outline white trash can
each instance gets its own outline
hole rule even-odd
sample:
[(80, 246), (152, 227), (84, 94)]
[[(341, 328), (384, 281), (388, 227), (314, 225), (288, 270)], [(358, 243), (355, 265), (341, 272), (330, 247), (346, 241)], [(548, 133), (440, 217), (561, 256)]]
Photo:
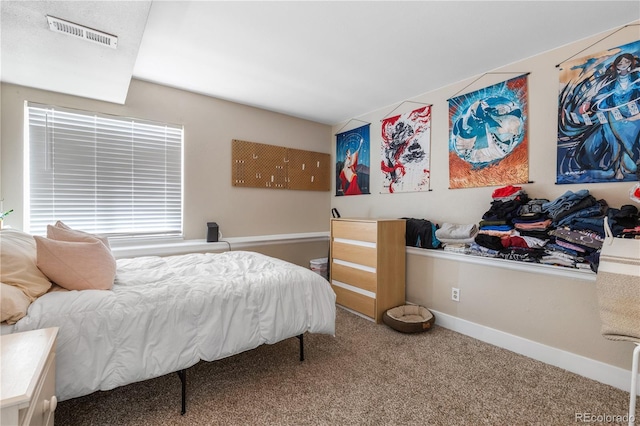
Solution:
[(328, 258), (326, 257), (324, 258), (312, 259), (310, 262), (310, 269), (314, 272), (322, 276), (323, 278), (328, 279)]

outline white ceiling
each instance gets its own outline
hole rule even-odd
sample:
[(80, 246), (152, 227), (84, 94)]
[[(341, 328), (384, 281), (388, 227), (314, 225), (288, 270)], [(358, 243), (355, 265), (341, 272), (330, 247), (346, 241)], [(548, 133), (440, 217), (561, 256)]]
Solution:
[[(123, 104), (132, 77), (328, 124), (338, 123), (543, 52), (640, 19), (640, 1), (320, 1), (20, 1), (2, 0), (1, 5), (1, 34), (0, 79), (5, 82)], [(45, 15), (50, 15), (119, 36), (117, 50), (49, 31)], [(640, 40), (640, 26), (631, 27)]]
[[(0, 1), (1, 14), (0, 29), (1, 42), (0, 61), (0, 78), (4, 82), (124, 104), (144, 31), (151, 2), (129, 2), (125, 3), (93, 1)], [(119, 36), (117, 50), (48, 30), (47, 14), (104, 32)]]

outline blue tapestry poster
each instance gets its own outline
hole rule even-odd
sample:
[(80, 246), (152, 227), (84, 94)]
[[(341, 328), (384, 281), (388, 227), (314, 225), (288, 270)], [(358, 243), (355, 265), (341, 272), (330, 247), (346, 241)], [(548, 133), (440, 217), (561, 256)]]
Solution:
[(528, 133), (528, 75), (525, 74), (466, 94), (449, 99), (449, 183), (450, 189), (523, 184), (528, 182), (529, 171), (528, 148), (529, 144)]
[(560, 69), (557, 154), (557, 184), (638, 181), (637, 173), (640, 156), (640, 40), (564, 63)]

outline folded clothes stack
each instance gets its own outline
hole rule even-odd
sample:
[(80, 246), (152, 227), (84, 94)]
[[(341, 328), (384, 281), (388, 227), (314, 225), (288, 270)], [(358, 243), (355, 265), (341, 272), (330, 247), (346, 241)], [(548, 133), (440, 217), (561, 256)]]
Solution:
[(522, 236), (527, 236), (537, 238), (543, 240), (548, 240), (549, 238), (548, 232), (552, 225), (552, 221), (544, 210), (542, 205), (550, 200), (544, 199), (531, 199), (519, 209), (518, 214), (512, 221), (515, 229)]
[(467, 253), (470, 244), (474, 242), (478, 232), (477, 224), (465, 224), (443, 223), (435, 233), (437, 238), (443, 245), (444, 250), (463, 253)]
[(588, 190), (584, 189), (576, 192), (567, 191), (562, 195), (554, 200), (543, 204), (543, 209), (553, 221), (554, 225), (558, 226), (560, 221), (564, 218), (576, 214), (584, 209), (590, 209), (598, 204), (596, 199), (590, 194)]
[(513, 219), (517, 216), (522, 205), (527, 203), (529, 198), (524, 190), (521, 187), (508, 186), (494, 190), (492, 196), (491, 208), (483, 214), (482, 219), (479, 224), (479, 233), (485, 235), (497, 237), (507, 237), (513, 235), (514, 231)]
[(540, 261), (543, 263), (567, 266), (567, 263), (573, 262), (572, 266), (576, 268), (589, 268), (596, 271), (598, 266), (600, 249), (604, 238), (604, 218), (607, 217), (614, 235), (618, 237), (625, 237), (624, 230), (640, 225), (640, 219), (637, 208), (632, 205), (625, 205), (620, 208), (611, 208), (605, 200), (597, 200), (586, 190), (574, 192), (568, 191), (544, 207), (550, 209), (550, 215), (553, 215), (553, 228), (550, 233), (551, 243), (547, 245), (546, 256)]
[[(540, 254), (534, 250), (543, 247), (546, 242), (543, 238), (537, 238), (536, 232), (546, 230), (546, 224), (551, 222), (542, 211), (542, 203), (547, 200), (531, 199), (521, 187), (508, 186), (494, 190), (490, 209), (484, 213), (479, 224), (479, 234), (475, 241), (479, 247), (473, 247), (472, 252), (480, 251), (483, 256), (489, 256), (526, 261), (534, 261)], [(519, 228), (528, 228), (534, 235), (524, 235)]]
[(541, 263), (577, 267), (581, 265), (590, 263), (588, 259), (593, 259), (602, 245), (604, 237), (596, 233), (578, 230), (572, 230), (568, 228), (558, 228), (549, 232), (555, 242), (548, 245), (546, 255), (541, 259)]
[(509, 201), (520, 199), (527, 196), (525, 191), (521, 187), (509, 185), (504, 187), (496, 189), (492, 194), (492, 199), (498, 201), (504, 202)]

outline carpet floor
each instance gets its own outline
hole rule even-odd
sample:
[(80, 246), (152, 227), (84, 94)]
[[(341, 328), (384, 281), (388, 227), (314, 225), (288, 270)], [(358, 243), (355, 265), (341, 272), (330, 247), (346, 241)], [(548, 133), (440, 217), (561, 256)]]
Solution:
[(55, 416), (55, 425), (393, 425), (561, 425), (626, 423), (621, 419), (628, 411), (628, 393), (438, 326), (425, 333), (406, 335), (338, 308), (336, 322), (336, 336), (306, 334), (305, 339), (305, 362), (298, 361), (299, 340), (294, 338), (272, 345), (265, 345), (238, 355), (213, 362), (202, 362), (187, 370), (187, 413), (180, 416), (181, 390), (178, 374), (172, 374), (59, 403)]

